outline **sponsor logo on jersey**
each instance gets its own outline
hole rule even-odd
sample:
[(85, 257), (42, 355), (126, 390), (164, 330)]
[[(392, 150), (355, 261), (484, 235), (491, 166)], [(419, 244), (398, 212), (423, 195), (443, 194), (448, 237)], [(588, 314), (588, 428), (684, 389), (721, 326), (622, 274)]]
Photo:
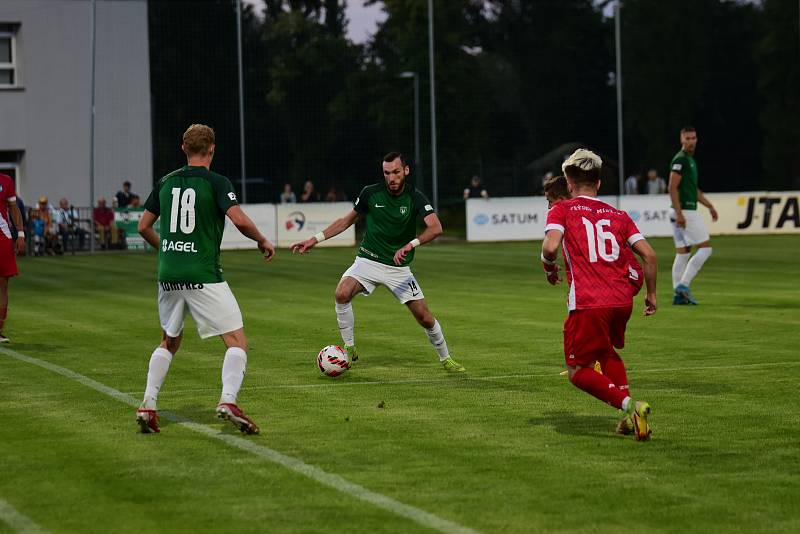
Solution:
[(176, 252), (186, 252), (197, 253), (196, 245), (194, 242), (186, 241), (175, 241), (166, 239), (162, 239), (162, 251), (165, 252), (173, 251)]
[(401, 205), (400, 210), (401, 215), (405, 215), (408, 211), (408, 209), (406, 206), (402, 206)]
[(427, 211), (434, 211), (433, 208), (430, 204), (426, 204), (424, 208)]
[(676, 163), (674, 164), (673, 165), (672, 170), (678, 171), (682, 170), (682, 164)]
[(384, 205), (383, 205), (375, 204), (374, 207), (377, 208), (382, 208), (386, 206)]
[(299, 232), (305, 227), (306, 223), (306, 217), (304, 213), (296, 211), (289, 214), (285, 222), (285, 227), (287, 231), (295, 230)]
[(232, 201), (236, 202), (237, 200), (236, 194), (233, 192), (229, 192), (228, 195), (229, 199)]

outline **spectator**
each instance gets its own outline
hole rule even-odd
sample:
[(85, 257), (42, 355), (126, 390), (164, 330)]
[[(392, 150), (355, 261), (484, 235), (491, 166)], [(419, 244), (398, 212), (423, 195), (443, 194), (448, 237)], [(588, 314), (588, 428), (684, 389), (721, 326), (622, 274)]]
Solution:
[(658, 176), (656, 169), (650, 169), (647, 175), (648, 179), (646, 185), (646, 192), (651, 195), (658, 194), (665, 194), (667, 190), (666, 181), (662, 177)]
[(555, 176), (553, 172), (547, 172), (542, 176), (541, 181), (541, 188), (542, 194), (546, 194), (546, 184), (550, 182)]
[(284, 186), (283, 191), (280, 196), (280, 203), (283, 204), (292, 203), (296, 203), (297, 199), (295, 193), (293, 192), (291, 184), (285, 182)]
[(343, 192), (339, 191), (335, 185), (331, 185), (329, 190), (325, 197), (325, 202), (333, 202), (346, 201), (346, 197)]
[(487, 191), (482, 185), (481, 178), (476, 175), (472, 177), (469, 187), (465, 188), (463, 192), (463, 196), (464, 200), (471, 198), (481, 198), (488, 199), (489, 196)]
[(141, 201), (139, 196), (135, 194), (132, 194), (131, 196), (129, 205), (127, 207), (130, 209), (137, 209), (141, 208)]
[(319, 193), (315, 189), (314, 184), (309, 180), (305, 182), (303, 192), (301, 193), (300, 200), (301, 203), (316, 202), (320, 202), (320, 197)]
[(117, 248), (119, 241), (119, 234), (115, 222), (115, 218), (113, 210), (106, 205), (106, 199), (102, 197), (98, 199), (97, 206), (93, 211), (93, 216), (100, 243), (102, 249)]
[(120, 208), (126, 208), (130, 204), (132, 195), (131, 190), (131, 184), (128, 180), (123, 183), (123, 190), (116, 192), (116, 206)]
[(634, 195), (639, 194), (639, 184), (640, 175), (630, 175), (624, 183), (624, 190), (625, 194), (630, 195)]
[(34, 230), (34, 254), (39, 255), (45, 254), (52, 255), (57, 245), (57, 237), (52, 225), (52, 214), (53, 208), (49, 205), (47, 196), (41, 196), (38, 200), (37, 207), (31, 210), (31, 216), (32, 226)]
[(62, 198), (59, 202), (59, 208), (54, 211), (52, 222), (61, 239), (62, 250), (66, 250), (71, 243), (72, 252), (75, 253), (75, 247), (74, 238), (78, 237), (79, 249), (83, 249), (87, 232), (82, 228), (80, 228), (78, 219), (75, 208), (71, 206), (66, 198)]

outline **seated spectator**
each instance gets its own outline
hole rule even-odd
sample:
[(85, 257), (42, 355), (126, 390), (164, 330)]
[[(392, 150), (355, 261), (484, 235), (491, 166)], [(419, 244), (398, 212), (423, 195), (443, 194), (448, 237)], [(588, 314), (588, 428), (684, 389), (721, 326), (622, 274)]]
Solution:
[(296, 203), (297, 199), (295, 193), (293, 192), (291, 184), (285, 182), (284, 186), (283, 191), (280, 196), (280, 203), (283, 204), (292, 203)]
[(33, 229), (34, 243), (34, 255), (53, 255), (58, 243), (57, 235), (54, 230), (52, 224), (52, 207), (49, 205), (47, 196), (41, 196), (38, 200), (37, 207), (30, 210), (31, 225)]
[(325, 202), (333, 202), (346, 201), (346, 197), (342, 191), (339, 191), (335, 185), (332, 185), (329, 190), (325, 197)]
[(131, 190), (131, 183), (128, 181), (124, 181), (122, 190), (116, 193), (116, 207), (122, 208), (126, 208), (130, 204), (132, 195)]
[(649, 169), (647, 176), (646, 190), (647, 194), (665, 194), (667, 190), (666, 182), (665, 182), (664, 178), (660, 177), (655, 169)]
[(74, 255), (75, 249), (75, 238), (77, 237), (79, 249), (83, 250), (87, 232), (79, 226), (79, 222), (77, 212), (73, 206), (71, 206), (66, 198), (62, 198), (59, 202), (59, 208), (54, 210), (52, 222), (61, 240), (62, 251), (71, 248)]
[(135, 194), (132, 194), (131, 196), (129, 205), (127, 207), (130, 209), (140, 209), (141, 207), (141, 200), (139, 196)]
[(310, 180), (305, 182), (303, 192), (301, 193), (300, 200), (301, 203), (314, 202), (320, 202), (320, 197), (319, 193), (315, 189), (314, 184)]
[(470, 183), (468, 187), (464, 189), (463, 196), (464, 200), (471, 198), (481, 198), (488, 199), (488, 193), (486, 189), (482, 186), (481, 178), (475, 174), (472, 178)]
[(115, 223), (115, 216), (113, 210), (106, 205), (106, 199), (101, 197), (93, 211), (93, 216), (100, 243), (102, 249), (117, 248), (119, 243), (119, 233)]

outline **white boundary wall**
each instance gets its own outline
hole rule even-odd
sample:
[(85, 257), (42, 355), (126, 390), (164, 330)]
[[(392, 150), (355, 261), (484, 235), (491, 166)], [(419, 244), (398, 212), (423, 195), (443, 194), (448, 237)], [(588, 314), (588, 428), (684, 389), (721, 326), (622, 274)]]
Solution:
[[(800, 191), (785, 192), (705, 193), (719, 213), (719, 220), (712, 223), (709, 211), (703, 206), (699, 207), (711, 235), (736, 235), (782, 233), (800, 233)], [(545, 197), (508, 197), (484, 199), (468, 199), (466, 207), (468, 241), (494, 241), (537, 240), (542, 238), (547, 214), (547, 203)], [(627, 211), (644, 235), (652, 237), (672, 236), (672, 228), (669, 220), (670, 202), (668, 195), (632, 195), (619, 197), (600, 196), (601, 200)]]
[[(284, 204), (246, 204), (241, 206), (244, 211), (268, 239), (279, 247), (288, 248), (294, 243), (311, 237), (351, 210), (353, 206), (350, 202), (330, 203)], [(255, 248), (255, 244), (239, 232), (237, 228), (226, 219), (221, 249), (246, 249)], [(341, 234), (320, 244), (319, 246), (332, 246), (347, 247), (355, 245), (355, 228), (352, 226)]]

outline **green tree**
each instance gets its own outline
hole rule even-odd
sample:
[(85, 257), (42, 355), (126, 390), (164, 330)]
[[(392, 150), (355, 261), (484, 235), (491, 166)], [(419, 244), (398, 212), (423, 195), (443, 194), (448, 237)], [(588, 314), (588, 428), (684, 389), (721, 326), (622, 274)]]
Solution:
[(763, 151), (764, 188), (800, 188), (800, 111), (800, 34), (798, 3), (794, 0), (765, 0), (763, 7), (763, 34), (756, 50), (759, 64), (758, 85), (763, 104), (759, 119), (764, 132)]
[(627, 0), (622, 10), (624, 117), (626, 132), (626, 167), (630, 174), (654, 167), (665, 173), (671, 157), (679, 148), (679, 129), (690, 124), (697, 128), (699, 137), (698, 156), (703, 187), (710, 190), (735, 190), (756, 187), (759, 165), (760, 135), (757, 120), (759, 97), (755, 83), (756, 67), (753, 54), (758, 28), (758, 12), (754, 5), (716, 0), (676, 0), (669, 2), (654, 0)]

